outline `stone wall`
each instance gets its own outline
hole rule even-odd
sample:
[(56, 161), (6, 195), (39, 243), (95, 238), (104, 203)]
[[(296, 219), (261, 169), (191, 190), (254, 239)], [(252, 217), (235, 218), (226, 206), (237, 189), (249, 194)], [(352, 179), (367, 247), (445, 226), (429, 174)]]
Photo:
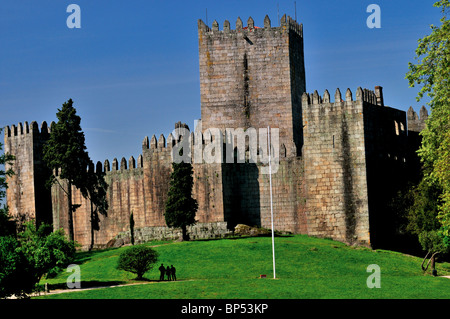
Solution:
[[(134, 158), (118, 160), (114, 159), (111, 166), (108, 160), (102, 165), (98, 163), (97, 168), (106, 172), (108, 209), (107, 216), (100, 216), (100, 229), (94, 232), (94, 247), (104, 247), (119, 234), (129, 232), (129, 220), (132, 211), (136, 231), (143, 239), (172, 238), (177, 237), (178, 231), (168, 229), (165, 222), (164, 214), (172, 162), (171, 152), (175, 142), (170, 134), (166, 145), (165, 137), (161, 135), (157, 142), (155, 135), (150, 140), (146, 137), (143, 142), (143, 155), (139, 157), (136, 165)], [(222, 236), (232, 230), (239, 222), (267, 228), (271, 228), (269, 174), (263, 174), (262, 164), (242, 163), (228, 164), (222, 163), (204, 164), (193, 164), (193, 196), (199, 203), (196, 219), (199, 224), (190, 230), (193, 238), (208, 238)], [(304, 192), (302, 159), (298, 157), (281, 159), (278, 170), (272, 177), (273, 205), (275, 230), (307, 233), (306, 217), (304, 210), (305, 196)], [(75, 239), (86, 249), (92, 241), (90, 218), (91, 211), (90, 202), (82, 197), (80, 191), (73, 187), (73, 204), (81, 205), (74, 214), (74, 227)], [(68, 229), (67, 212), (67, 198), (59, 184), (54, 184), (52, 192), (54, 227)], [(61, 186), (66, 187), (65, 181), (60, 181)]]
[(12, 125), (11, 127), (7, 126), (4, 133), (4, 145), (5, 153), (13, 154), (15, 158), (11, 167), (15, 174), (7, 180), (9, 186), (6, 191), (7, 203), (11, 215), (19, 219), (37, 219), (37, 223), (44, 222), (51, 223), (50, 189), (45, 187), (45, 183), (50, 176), (50, 172), (43, 163), (42, 158), (42, 148), (44, 143), (48, 138), (50, 130), (46, 122), (42, 122), (40, 131), (37, 122), (31, 122), (30, 126), (27, 122), (17, 124), (18, 126)]
[[(225, 220), (228, 222), (229, 228), (233, 229), (238, 224), (243, 224), (260, 227), (271, 228), (270, 185), (269, 175), (262, 172), (262, 164), (243, 163), (239, 164), (223, 164), (223, 192), (225, 206), (224, 211)], [(307, 233), (307, 221), (305, 213), (305, 194), (303, 170), (303, 160), (299, 157), (281, 158), (278, 170), (272, 176), (272, 189), (274, 224), (275, 230), (297, 233)]]
[[(135, 229), (146, 229), (145, 239), (153, 233), (160, 237), (159, 229), (167, 228), (164, 217), (165, 207), (169, 185), (170, 174), (172, 170), (172, 148), (175, 142), (170, 133), (167, 144), (165, 138), (162, 134), (157, 141), (155, 135), (149, 140), (147, 136), (143, 142), (143, 155), (139, 156), (137, 163), (132, 156), (128, 161), (123, 157), (120, 162), (115, 158), (111, 166), (107, 159), (104, 164), (98, 163), (96, 168), (102, 170), (106, 173), (105, 179), (108, 185), (107, 197), (108, 205), (108, 211), (106, 216), (100, 215), (100, 229), (94, 232), (94, 247), (103, 247), (120, 233), (129, 231), (130, 216), (132, 212), (135, 225)], [(193, 164), (194, 175), (193, 197), (197, 199), (199, 207), (195, 218), (200, 223), (224, 222), (222, 188), (222, 175), (221, 164)], [(85, 248), (89, 247), (92, 238), (91, 233), (91, 209), (90, 202), (81, 196), (81, 192), (73, 186), (73, 204), (81, 205), (74, 214), (74, 226), (75, 240)], [(65, 193), (57, 183), (52, 187), (53, 223), (55, 229), (60, 228), (68, 229), (67, 212), (67, 199)], [(66, 187), (65, 181), (60, 181), (61, 186)], [(174, 234), (177, 232), (165, 230)], [(219, 235), (224, 231), (220, 230)]]
[[(134, 229), (134, 236), (135, 244), (144, 243), (153, 240), (178, 240), (182, 238), (182, 233), (180, 229), (172, 229), (166, 226), (157, 226), (153, 227), (145, 227)], [(214, 222), (212, 223), (198, 223), (192, 226), (187, 226), (187, 233), (190, 239), (206, 239), (223, 238), (231, 235), (234, 233), (227, 228), (227, 222)], [(131, 241), (130, 231), (128, 229), (127, 231), (121, 232), (106, 245), (109, 246), (120, 246), (124, 244), (129, 244)]]
[[(312, 94), (304, 94), (302, 98), (304, 129), (304, 149), (306, 196), (307, 200), (306, 209), (308, 217), (308, 234), (329, 237), (349, 243), (360, 243), (369, 244), (373, 247), (393, 247), (392, 243), (399, 238), (396, 227), (396, 212), (392, 210), (390, 204), (398, 192), (407, 186), (408, 181), (417, 181), (420, 174), (416, 151), (419, 146), (418, 140), (412, 131), (407, 131), (407, 124), (412, 123), (409, 127), (420, 130), (423, 125), (410, 108), (408, 112), (408, 123), (406, 113), (400, 110), (385, 106), (382, 94), (382, 87), (377, 86), (374, 91), (358, 88), (354, 100), (351, 90), (347, 89), (344, 100), (339, 89), (335, 93), (334, 103), (330, 101), (330, 95), (327, 90), (322, 97), (316, 91)], [(426, 117), (425, 111), (421, 109), (422, 117)]]
[(407, 112), (408, 126), (408, 131), (414, 132), (418, 132), (422, 131), (425, 127), (425, 122), (428, 118), (428, 112), (424, 105), (422, 106), (419, 112), (420, 116), (416, 113), (412, 107), (410, 105), (410, 107)]
[(419, 179), (421, 170), (416, 151), (420, 145), (420, 141), (413, 136), (415, 132), (407, 131), (407, 114), (403, 111), (386, 106), (382, 107), (364, 101), (363, 109), (364, 119), (364, 139), (366, 154), (367, 176), (370, 223), (371, 243), (373, 248), (400, 248), (394, 245), (402, 240), (397, 228), (398, 222), (397, 217), (398, 213), (389, 205), (397, 195), (399, 191), (403, 191), (410, 186), (408, 182), (416, 183)]
[(307, 200), (306, 205), (308, 230), (308, 234), (318, 236), (331, 238), (349, 243), (369, 243), (369, 213), (367, 187), (366, 163), (364, 140), (363, 103), (359, 90), (357, 100), (353, 101), (352, 92), (348, 89), (343, 102), (339, 88), (336, 89), (334, 104), (330, 100), (330, 95), (327, 90), (322, 98), (316, 91), (310, 95), (305, 93), (302, 98), (304, 131), (304, 144), (303, 149)]

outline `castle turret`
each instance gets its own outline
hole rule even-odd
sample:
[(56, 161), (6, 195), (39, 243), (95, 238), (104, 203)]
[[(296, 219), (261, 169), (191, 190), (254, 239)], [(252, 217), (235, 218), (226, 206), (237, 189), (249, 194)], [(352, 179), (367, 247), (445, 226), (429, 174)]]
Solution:
[(50, 131), (46, 122), (42, 122), (40, 131), (38, 124), (33, 121), (29, 126), (28, 122), (19, 123), (17, 127), (14, 125), (5, 128), (4, 142), (5, 146), (5, 153), (13, 154), (15, 158), (11, 167), (15, 174), (7, 178), (8, 188), (6, 194), (8, 207), (11, 215), (21, 220), (25, 220), (36, 219), (38, 224), (42, 222), (51, 223), (52, 219), (51, 196), (50, 191), (45, 185), (51, 173), (42, 160), (42, 156), (43, 146), (49, 136)]
[(422, 106), (419, 112), (420, 116), (420, 118), (418, 115), (411, 106), (410, 107), (407, 112), (408, 130), (409, 131), (414, 132), (418, 132), (422, 131), (425, 127), (425, 122), (428, 118), (428, 112), (424, 105)]

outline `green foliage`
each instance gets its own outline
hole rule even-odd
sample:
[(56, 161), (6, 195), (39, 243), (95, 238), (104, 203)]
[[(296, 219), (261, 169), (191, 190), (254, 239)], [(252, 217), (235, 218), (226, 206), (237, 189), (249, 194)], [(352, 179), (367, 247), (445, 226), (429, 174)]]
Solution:
[(431, 109), (431, 113), (426, 123), (426, 128), (421, 132), (422, 138), (422, 146), (418, 152), (425, 167), (425, 179), (427, 183), (439, 185), (442, 189), (441, 200), (438, 210), (438, 218), (442, 226), (441, 230), (448, 244), (450, 240), (450, 124), (450, 88), (449, 84), (450, 74), (450, 21), (446, 18), (450, 8), (450, 0), (442, 0), (435, 3), (434, 7), (440, 7), (443, 15), (440, 26), (431, 25), (431, 34), (419, 40), (416, 54), (417, 64), (409, 63), (409, 71), (406, 76), (411, 86), (420, 85), (422, 86), (417, 98), (418, 102), (426, 94), (431, 98), (429, 105)]
[(15, 224), (14, 220), (11, 219), (8, 208), (5, 204), (4, 206), (0, 208), (0, 236), (4, 236), (15, 235)]
[[(43, 296), (40, 298), (133, 299), (276, 299), (382, 299), (388, 298), (399, 299), (450, 299), (449, 279), (424, 275), (419, 266), (423, 259), (395, 252), (348, 246), (342, 243), (330, 240), (299, 235), (275, 237), (277, 281), (272, 279), (272, 249), (270, 237), (258, 237), (234, 239), (206, 240), (164, 243), (156, 242), (145, 244), (152, 247), (159, 253), (158, 264), (173, 265), (177, 268), (177, 282), (164, 282), (111, 288), (87, 290), (72, 290), (68, 293)], [(80, 264), (83, 283), (92, 281), (93, 286), (99, 279), (104, 283), (118, 284), (130, 284), (135, 275), (116, 269), (118, 256), (130, 247), (89, 252), (77, 252), (78, 259), (74, 262)], [(369, 274), (366, 267), (372, 264), (380, 265), (381, 272), (381, 289), (369, 289), (366, 284)], [(63, 272), (49, 282), (50, 286), (65, 285), (69, 273)], [(450, 264), (441, 262), (435, 265), (441, 275), (450, 275)], [(158, 267), (155, 267), (144, 276), (155, 281), (159, 278)], [(260, 274), (266, 274), (268, 278), (260, 279)]]
[(423, 232), (438, 230), (440, 228), (440, 224), (437, 218), (439, 205), (439, 199), (442, 192), (441, 188), (435, 184), (430, 184), (423, 180), (418, 185), (414, 187), (408, 192), (406, 202), (409, 202), (409, 207), (407, 207), (407, 215), (408, 221), (407, 230), (413, 234), (418, 235)]
[[(68, 197), (69, 238), (74, 241), (73, 224), (73, 213), (77, 206), (72, 204), (72, 197), (71, 186), (74, 185), (80, 190), (84, 198), (88, 198), (91, 203), (91, 232), (99, 229), (99, 214), (107, 216), (108, 204), (106, 198), (107, 188), (107, 184), (105, 180), (105, 173), (94, 169), (94, 164), (90, 159), (85, 147), (85, 137), (80, 125), (81, 119), (76, 113), (72, 99), (68, 99), (57, 113), (58, 122), (53, 125), (50, 137), (43, 149), (44, 154), (43, 158), (47, 165), (52, 171), (58, 169), (59, 171), (59, 179), (52, 175), (49, 184), (58, 183)], [(67, 181), (67, 186), (63, 187), (59, 180), (63, 180)], [(91, 249), (95, 243), (91, 241)]]
[(52, 227), (43, 223), (37, 230), (33, 222), (25, 223), (25, 230), (17, 235), (21, 246), (20, 249), (31, 263), (36, 280), (35, 283), (39, 282), (40, 278), (47, 273), (51, 274), (57, 272), (61, 269), (69, 264), (73, 261), (75, 254), (75, 243), (67, 240), (62, 229), (52, 232)]
[(156, 251), (151, 248), (143, 245), (133, 246), (134, 247), (129, 248), (120, 254), (117, 266), (117, 269), (127, 271), (133, 273), (137, 275), (136, 279), (141, 280), (146, 272), (152, 269), (152, 268), (157, 261), (159, 255)]
[(72, 205), (72, 184), (80, 189), (85, 197), (86, 191), (86, 184), (89, 179), (87, 175), (87, 169), (90, 163), (90, 159), (86, 150), (84, 134), (80, 128), (81, 118), (76, 114), (76, 110), (73, 106), (73, 102), (70, 98), (62, 107), (57, 113), (58, 122), (53, 125), (51, 134), (43, 149), (43, 159), (48, 167), (53, 171), (59, 169), (59, 178), (67, 181), (67, 185), (66, 190), (56, 177), (52, 175), (49, 182), (50, 185), (57, 182), (67, 195), (68, 201), (68, 210), (69, 238), (74, 241), (73, 218), (73, 213), (76, 205)]
[(192, 165), (189, 163), (180, 162), (182, 163), (172, 163), (173, 170), (170, 177), (170, 182), (167, 201), (166, 204), (165, 218), (167, 226), (177, 228), (181, 228), (183, 232), (183, 239), (187, 239), (186, 230), (187, 226), (195, 224), (195, 215), (198, 208), (198, 202), (192, 197), (193, 177), (193, 172)]
[(51, 169), (60, 169), (60, 178), (69, 180), (74, 185), (81, 188), (84, 184), (86, 176), (82, 172), (86, 172), (87, 168), (90, 163), (85, 144), (85, 138), (80, 126), (81, 118), (76, 114), (76, 110), (73, 106), (73, 102), (70, 98), (58, 111), (56, 115), (59, 120), (52, 127), (52, 131), (48, 140), (43, 149), (44, 154), (43, 158), (47, 165)]
[(419, 233), (419, 241), (423, 249), (428, 252), (433, 253), (443, 253), (448, 251), (448, 247), (446, 246), (444, 242), (441, 234), (436, 230), (433, 230), (429, 231), (423, 231)]
[[(66, 194), (68, 199), (69, 238), (74, 241), (73, 220), (73, 213), (77, 206), (72, 204), (72, 185), (76, 186), (81, 192), (84, 198), (88, 198), (91, 203), (91, 232), (99, 229), (99, 214), (107, 216), (108, 204), (106, 198), (106, 194), (108, 187), (105, 180), (105, 173), (94, 169), (94, 165), (91, 160), (86, 150), (84, 134), (81, 128), (81, 118), (76, 114), (76, 110), (73, 106), (73, 102), (70, 98), (56, 114), (58, 122), (52, 126), (52, 132), (49, 139), (44, 147), (44, 161), (51, 170), (59, 170), (59, 179), (52, 175), (49, 184), (58, 183)], [(63, 180), (67, 181), (67, 186), (63, 187), (59, 180)], [(91, 247), (92, 249), (94, 244), (92, 240)]]
[(423, 178), (417, 186), (411, 186), (404, 192), (399, 194), (391, 207), (401, 215), (399, 223), (403, 227), (399, 227), (401, 232), (405, 232), (416, 236), (423, 249), (428, 253), (443, 253), (447, 251), (444, 239), (440, 230), (441, 225), (438, 219), (440, 200), (442, 189), (436, 183), (431, 184)]
[(22, 296), (31, 293), (44, 274), (56, 273), (73, 261), (75, 254), (75, 247), (73, 242), (67, 241), (62, 230), (55, 232), (51, 232), (51, 226), (42, 224), (37, 231), (34, 224), (30, 222), (25, 224), (25, 230), (17, 235), (19, 237), (8, 236), (0, 237), (0, 298), (12, 295)]

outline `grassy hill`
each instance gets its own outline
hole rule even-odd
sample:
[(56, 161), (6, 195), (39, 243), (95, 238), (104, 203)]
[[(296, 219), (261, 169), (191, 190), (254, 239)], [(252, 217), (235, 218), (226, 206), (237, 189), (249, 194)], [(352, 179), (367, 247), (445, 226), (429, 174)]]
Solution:
[[(81, 289), (96, 286), (140, 283), (135, 285), (87, 290), (78, 290), (67, 293), (48, 295), (40, 298), (93, 298), (170, 299), (235, 298), (255, 299), (268, 298), (272, 299), (347, 298), (446, 298), (450, 298), (450, 279), (423, 274), (420, 268), (423, 259), (395, 252), (351, 247), (339, 242), (300, 235), (275, 238), (277, 279), (273, 280), (271, 237), (261, 237), (184, 242), (157, 242), (147, 243), (160, 253), (159, 263), (145, 275), (148, 281), (135, 282), (133, 274), (117, 270), (116, 266), (119, 254), (128, 247), (92, 252), (78, 252), (76, 262), (81, 268)], [(178, 282), (159, 282), (159, 273), (157, 269), (161, 262), (166, 266), (173, 264), (177, 270)], [(372, 264), (378, 264), (381, 272), (381, 288), (368, 288), (366, 282), (371, 273), (367, 273), (367, 267)], [(70, 273), (62, 272), (55, 278), (42, 280), (54, 287), (63, 288)], [(450, 275), (450, 263), (438, 263), (437, 267), (439, 275)], [(268, 275), (265, 279), (259, 278), (261, 274)]]

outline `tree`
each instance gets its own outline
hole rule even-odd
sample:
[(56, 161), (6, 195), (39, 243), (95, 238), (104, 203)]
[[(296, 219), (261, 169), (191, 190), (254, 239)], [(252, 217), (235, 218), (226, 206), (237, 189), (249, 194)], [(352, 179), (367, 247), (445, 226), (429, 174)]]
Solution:
[[(438, 254), (445, 253), (448, 251), (442, 236), (440, 234), (441, 225), (437, 218), (439, 213), (440, 197), (442, 191), (438, 184), (430, 184), (424, 179), (416, 186), (411, 188), (406, 195), (400, 197), (406, 204), (406, 211), (407, 223), (406, 230), (410, 233), (416, 236), (419, 242), (426, 254), (421, 266), (423, 271), (426, 271), (431, 262), (432, 273), (435, 274), (435, 262)], [(424, 263), (430, 255), (430, 258), (426, 267), (424, 267)]]
[(91, 218), (91, 242), (89, 250), (92, 250), (94, 246), (94, 231), (99, 229), (99, 214), (106, 216), (108, 208), (108, 203), (106, 198), (108, 185), (105, 180), (105, 174), (102, 170), (98, 169), (94, 171), (94, 165), (91, 160), (89, 164), (89, 169), (86, 176), (85, 183), (81, 189), (83, 197), (88, 198), (90, 202)]
[(13, 235), (0, 237), (0, 298), (7, 297), (13, 295), (25, 297), (34, 290), (44, 274), (55, 273), (72, 262), (75, 254), (75, 247), (73, 242), (66, 239), (62, 230), (51, 232), (52, 227), (48, 225), (42, 224), (37, 231), (33, 222), (25, 223), (25, 230), (17, 235), (16, 239)]
[(87, 169), (90, 161), (85, 144), (85, 138), (80, 126), (81, 118), (76, 114), (76, 110), (73, 106), (73, 102), (70, 98), (62, 107), (57, 113), (58, 122), (52, 126), (52, 131), (48, 140), (43, 149), (44, 154), (43, 158), (47, 165), (52, 171), (59, 170), (59, 178), (68, 182), (65, 188), (53, 174), (51, 177), (50, 184), (59, 183), (59, 185), (67, 195), (68, 203), (68, 233), (70, 240), (74, 241), (73, 214), (77, 206), (72, 204), (72, 186), (82, 189), (86, 189)]
[(32, 268), (30, 263), (23, 252), (20, 249), (20, 245), (16, 238), (12, 236), (4, 236), (0, 238), (0, 298), (5, 298), (14, 295), (21, 297), (23, 297), (32, 292), (35, 285), (35, 281), (32, 274)]
[(18, 234), (18, 240), (20, 244), (20, 251), (26, 256), (30, 263), (34, 280), (34, 284), (37, 284), (43, 276), (48, 273), (54, 273), (71, 263), (74, 258), (76, 249), (74, 242), (66, 239), (62, 229), (52, 232), (52, 225), (41, 224), (37, 230), (34, 222), (26, 222), (24, 231)]
[(165, 215), (166, 224), (170, 227), (182, 229), (182, 240), (188, 240), (187, 230), (187, 226), (195, 224), (195, 215), (198, 208), (198, 202), (192, 197), (193, 179), (193, 171), (191, 163), (174, 163), (172, 165), (173, 170), (170, 176), (170, 181), (168, 195), (165, 208), (166, 208)]
[[(422, 231), (419, 235), (419, 241), (423, 248), (427, 253), (423, 261), (421, 266), (424, 273), (428, 268), (431, 261), (431, 266), (432, 274), (435, 275), (437, 274), (435, 266), (436, 256), (441, 253), (447, 253), (449, 248), (445, 243), (442, 238), (441, 234), (435, 230), (429, 231)], [(424, 268), (424, 264), (429, 255), (430, 258), (426, 266)]]
[(153, 268), (154, 264), (157, 262), (159, 255), (157, 252), (150, 247), (142, 245), (134, 246), (129, 248), (120, 254), (118, 262), (117, 269), (126, 271), (131, 272), (137, 275), (136, 280), (142, 280), (145, 273)]
[(16, 224), (9, 214), (9, 212), (8, 208), (5, 204), (0, 210), (0, 237), (3, 236), (15, 235), (16, 230), (15, 227)]
[(411, 233), (418, 236), (423, 232), (439, 230), (441, 226), (437, 218), (439, 209), (440, 197), (442, 191), (438, 185), (428, 183), (423, 179), (418, 185), (411, 188), (407, 195), (408, 199), (404, 198), (408, 205), (406, 208), (407, 225), (406, 230)]
[(437, 217), (441, 225), (440, 233), (443, 237), (446, 244), (450, 244), (450, 126), (450, 22), (447, 18), (450, 8), (450, 0), (442, 0), (435, 3), (434, 7), (440, 7), (443, 15), (440, 27), (431, 25), (431, 34), (419, 40), (416, 52), (417, 64), (409, 63), (409, 71), (406, 76), (411, 87), (418, 85), (422, 86), (418, 94), (417, 101), (421, 100), (426, 93), (430, 98), (429, 104), (431, 111), (430, 115), (426, 123), (426, 128), (421, 132), (422, 144), (418, 152), (424, 167), (424, 181), (430, 185), (437, 185), (442, 189)]

